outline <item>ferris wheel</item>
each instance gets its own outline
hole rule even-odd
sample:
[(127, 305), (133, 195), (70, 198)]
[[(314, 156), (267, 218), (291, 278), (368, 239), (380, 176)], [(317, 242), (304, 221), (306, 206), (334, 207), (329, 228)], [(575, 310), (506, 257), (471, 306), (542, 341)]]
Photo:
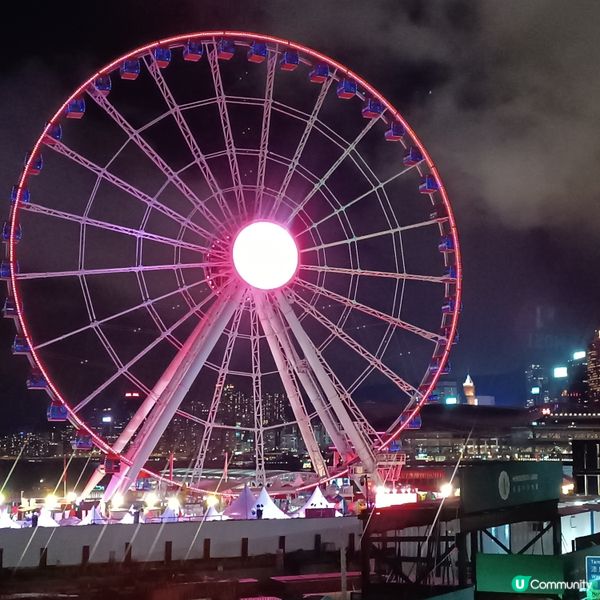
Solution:
[[(284, 447), (285, 433), (296, 432), (296, 451), (307, 454), (318, 483), (358, 466), (375, 477), (388, 449), (410, 425), (448, 367), (448, 356), (456, 334), (461, 297), (461, 262), (454, 216), (440, 176), (426, 149), (398, 111), (366, 81), (332, 58), (293, 42), (255, 33), (212, 31), (174, 37), (141, 47), (110, 63), (85, 81), (48, 121), (26, 160), (20, 180), (11, 193), (11, 216), (3, 231), (7, 254), (0, 271), (10, 288), (3, 315), (15, 319), (17, 332), (12, 351), (27, 356), (32, 367), (27, 386), (49, 394), (48, 420), (72, 422), (75, 450), (97, 448), (106, 456), (89, 485), (110, 473), (106, 497), (127, 490), (141, 471), (169, 480), (147, 466), (149, 457), (183, 431), (191, 462), (190, 487), (205, 490), (203, 474), (218, 456), (236, 451), (251, 462), (257, 483), (266, 483), (270, 457)], [(119, 428), (108, 433), (97, 425), (99, 413), (115, 406), (122, 409)], [(274, 415), (265, 398), (275, 395), (286, 402)], [(124, 390), (133, 390), (140, 401), (124, 405)]]

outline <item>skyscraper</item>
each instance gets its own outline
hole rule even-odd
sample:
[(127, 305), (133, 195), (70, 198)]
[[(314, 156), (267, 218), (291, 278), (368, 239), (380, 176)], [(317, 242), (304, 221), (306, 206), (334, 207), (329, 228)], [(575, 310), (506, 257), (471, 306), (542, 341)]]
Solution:
[(475, 387), (474, 383), (469, 374), (468, 373), (463, 385), (463, 390), (466, 400), (467, 405), (476, 405), (477, 403), (475, 392)]
[(526, 408), (548, 403), (550, 400), (549, 385), (549, 379), (545, 367), (539, 364), (530, 364), (525, 371), (526, 385)]
[(600, 403), (600, 329), (595, 331), (593, 340), (588, 347), (587, 358), (587, 379), (589, 398), (590, 404), (596, 404)]

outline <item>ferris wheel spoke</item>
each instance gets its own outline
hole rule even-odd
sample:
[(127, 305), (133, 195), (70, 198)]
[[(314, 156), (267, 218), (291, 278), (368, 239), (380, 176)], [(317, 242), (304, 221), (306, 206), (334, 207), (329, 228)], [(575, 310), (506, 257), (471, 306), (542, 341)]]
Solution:
[(216, 200), (222, 213), (223, 217), (232, 216), (231, 210), (224, 196), (220, 186), (213, 172), (208, 163), (205, 155), (201, 150), (195, 137), (192, 133), (188, 124), (182, 112), (181, 107), (175, 100), (170, 88), (167, 84), (160, 68), (157, 66), (155, 61), (145, 58), (146, 66), (160, 91), (169, 109), (169, 113), (173, 116), (186, 143), (212, 194)]
[(242, 182), (238, 164), (232, 130), (230, 122), (220, 69), (216, 49), (214, 47), (207, 52), (209, 65), (210, 65), (222, 127), (233, 184), (235, 191), (236, 200), (240, 216), (247, 214), (244, 196), (242, 188)]
[(264, 442), (263, 427), (264, 425), (262, 405), (262, 381), (260, 347), (260, 340), (259, 321), (254, 303), (249, 310), (250, 318), (252, 386), (254, 426), (255, 468), (255, 475), (258, 484), (266, 485), (266, 478), (264, 452)]
[(102, 167), (71, 149), (62, 142), (57, 140), (53, 140), (52, 144), (48, 144), (48, 148), (78, 164), (96, 175), (99, 179), (104, 180), (125, 192), (141, 202), (170, 218), (183, 227), (196, 233), (206, 239), (210, 239), (211, 235), (206, 229), (191, 221), (185, 218), (179, 213), (160, 202), (154, 197), (150, 196), (127, 182), (108, 171), (106, 167)]
[(298, 285), (305, 289), (321, 295), (338, 303), (349, 309), (358, 311), (381, 320), (394, 327), (399, 328), (419, 336), (429, 341), (436, 343), (445, 342), (446, 338), (438, 334), (426, 330), (363, 304), (355, 300), (336, 293), (322, 286), (318, 286), (301, 279), (297, 280)]
[(295, 151), (277, 195), (276, 199), (271, 211), (270, 216), (274, 216), (281, 203), (282, 199), (286, 195), (289, 185), (298, 165), (309, 137), (317, 121), (319, 113), (334, 78), (331, 76), (322, 85), (309, 118), (306, 123), (304, 130)]
[(300, 432), (313, 466), (320, 477), (326, 477), (328, 473), (326, 464), (316, 439), (314, 431), (301, 394), (298, 382), (291, 364), (285, 355), (282, 344), (275, 330), (272, 315), (271, 307), (267, 305), (263, 294), (255, 292), (254, 297), (257, 314), (259, 319), (272, 355), (278, 370)]
[(16, 279), (21, 280), (43, 279), (65, 277), (75, 277), (101, 275), (147, 272), (193, 268), (191, 269), (197, 269), (223, 266), (227, 263), (205, 262), (199, 263), (188, 263), (153, 265), (143, 265), (128, 267), (109, 268), (87, 269), (80, 269), (68, 271), (19, 273), (15, 275)]
[(142, 426), (126, 451), (126, 457), (131, 464), (112, 478), (105, 492), (105, 500), (109, 500), (116, 491), (123, 492), (127, 490), (145, 464), (156, 445), (181, 404), (231, 318), (241, 302), (245, 290), (238, 287), (236, 282), (222, 290), (204, 318), (197, 325), (156, 385), (151, 395), (155, 400)]
[[(69, 338), (73, 336), (84, 332), (136, 311), (151, 306), (156, 303), (163, 300), (181, 293), (184, 288), (179, 288), (175, 290), (152, 299), (147, 299), (140, 303), (134, 306), (99, 320), (95, 320), (84, 326), (36, 345), (34, 346), (34, 350), (38, 350)], [(188, 290), (207, 283), (207, 279), (203, 279), (183, 287)]]
[(88, 93), (92, 98), (113, 120), (122, 129), (129, 139), (133, 141), (159, 169), (172, 184), (193, 206), (197, 207), (199, 212), (214, 226), (219, 228), (221, 224), (198, 197), (170, 166), (161, 157), (142, 136), (121, 114), (108, 100), (107, 98), (98, 92), (88, 89)]
[(364, 137), (379, 120), (379, 118), (370, 119), (366, 126), (362, 130), (351, 143), (347, 146), (343, 152), (324, 175), (320, 178), (318, 182), (304, 198), (297, 205), (287, 219), (285, 224), (289, 225), (297, 214), (301, 211), (315, 194), (316, 194), (348, 156), (350, 156)]
[(244, 309), (241, 304), (234, 314), (230, 331), (227, 337), (226, 346), (218, 374), (203, 432), (198, 452), (192, 472), (192, 485), (195, 480), (199, 486), (202, 477), (212, 434), (226, 379), (228, 373), (232, 355), (235, 344), (238, 338), (239, 328)]
[(355, 236), (329, 243), (327, 243), (302, 249), (301, 252), (308, 252), (321, 250), (342, 245), (349, 245), (357, 242), (395, 234), (410, 230), (429, 226), (439, 224), (439, 219), (434, 219), (393, 228), (359, 236)]
[(282, 293), (278, 291), (276, 298), (279, 308), (290, 328), (303, 353), (306, 360), (334, 411), (351, 443), (354, 451), (361, 461), (367, 471), (376, 477), (376, 460), (372, 448), (372, 441), (369, 437), (370, 431), (366, 431), (362, 426), (364, 421), (356, 422), (348, 412), (347, 405), (344, 401), (350, 398), (341, 384), (329, 369), (325, 367), (325, 362), (306, 333), (290, 304)]
[(306, 361), (301, 359), (292, 342), (282, 316), (276, 312), (269, 302), (265, 302), (264, 307), (267, 319), (271, 325), (286, 358), (293, 368), (297, 378), (306, 392), (308, 397), (340, 456), (347, 458), (352, 453), (350, 445), (343, 433), (335, 412), (320, 389), (315, 377)]
[(295, 292), (291, 292), (294, 300), (305, 312), (311, 315), (314, 319), (333, 333), (359, 356), (377, 367), (379, 371), (385, 375), (401, 390), (410, 397), (419, 394), (418, 390), (411, 385), (393, 371), (379, 358), (368, 351), (353, 338), (331, 321)]
[[(129, 370), (163, 340), (172, 335), (175, 330), (192, 316), (212, 299), (218, 295), (212, 291), (210, 294), (167, 329), (163, 332), (139, 353), (122, 366), (108, 379), (73, 408), (74, 414), (79, 412), (105, 389), (112, 383)], [(99, 332), (99, 326), (94, 327), (95, 332)]]
[(300, 270), (329, 273), (343, 274), (345, 275), (362, 277), (387, 278), (397, 280), (415, 281), (446, 284), (450, 281), (447, 277), (441, 276), (418, 275), (416, 274), (388, 272), (355, 268), (357, 269), (316, 265), (300, 264)]
[(261, 133), (257, 174), (257, 187), (256, 192), (257, 200), (255, 212), (255, 216), (260, 217), (262, 214), (262, 208), (265, 183), (265, 176), (267, 161), (268, 146), (273, 98), (273, 91), (278, 54), (273, 50), (269, 50), (264, 100), (263, 118), (261, 128)]
[(398, 178), (417, 168), (419, 165), (411, 165), (394, 174), (384, 181), (381, 181), (374, 185), (369, 189), (352, 200), (340, 206), (319, 220), (311, 224), (311, 226), (299, 232), (299, 236), (306, 233), (311, 229), (315, 229), (331, 218), (338, 215), (346, 210), (363, 199), (368, 197), (372, 194), (384, 190), (386, 185), (388, 185), (393, 181)]
[(20, 207), (20, 209), (35, 213), (57, 218), (62, 220), (75, 222), (81, 225), (89, 226), (110, 231), (137, 238), (147, 240), (204, 253), (208, 251), (206, 247), (176, 239), (118, 225), (112, 223), (74, 214), (33, 203), (29, 203)]

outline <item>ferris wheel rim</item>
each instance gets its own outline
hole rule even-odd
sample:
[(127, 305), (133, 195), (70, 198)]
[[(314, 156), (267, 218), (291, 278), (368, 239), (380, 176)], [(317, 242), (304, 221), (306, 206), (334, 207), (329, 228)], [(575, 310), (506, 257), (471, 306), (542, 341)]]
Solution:
[[(439, 182), (439, 192), (447, 214), (449, 227), (455, 250), (456, 286), (453, 295), (456, 305), (453, 312), (445, 348), (437, 369), (420, 401), (415, 402), (412, 407), (406, 407), (409, 412), (407, 421), (399, 424), (377, 450), (384, 450), (402, 431), (408, 424), (408, 420), (417, 414), (431, 392), (435, 388), (445, 366), (456, 332), (462, 293), (462, 264), (457, 230), (452, 207), (440, 175), (427, 150), (405, 119), (385, 97), (360, 76), (340, 63), (321, 53), (301, 44), (273, 36), (249, 32), (226, 30), (189, 33), (163, 39), (142, 46), (124, 54), (93, 74), (69, 96), (46, 125), (35, 144), (19, 180), (17, 195), (10, 222), (10, 237), (8, 247), (8, 256), (10, 267), (10, 290), (15, 300), (20, 332), (30, 345), (30, 361), (45, 376), (51, 391), (51, 396), (65, 405), (69, 412), (69, 419), (75, 427), (88, 433), (98, 448), (106, 454), (112, 453), (112, 447), (72, 410), (71, 404), (65, 400), (49, 375), (44, 363), (39, 357), (33, 344), (26, 318), (23, 312), (16, 267), (16, 230), (18, 213), (21, 207), (22, 194), (30, 175), (29, 170), (49, 131), (62, 117), (69, 102), (85, 92), (97, 77), (111, 73), (125, 60), (143, 56), (154, 49), (163, 46), (178, 46), (189, 40), (214, 40), (218, 37), (239, 38), (247, 42), (258, 41), (275, 43), (298, 51), (312, 58), (329, 65), (354, 80), (372, 96), (382, 102), (391, 115), (404, 126), (411, 139), (421, 152), (429, 170)], [(171, 481), (157, 473), (144, 469), (148, 473), (160, 479)], [(126, 464), (127, 460), (122, 453), (118, 453)]]

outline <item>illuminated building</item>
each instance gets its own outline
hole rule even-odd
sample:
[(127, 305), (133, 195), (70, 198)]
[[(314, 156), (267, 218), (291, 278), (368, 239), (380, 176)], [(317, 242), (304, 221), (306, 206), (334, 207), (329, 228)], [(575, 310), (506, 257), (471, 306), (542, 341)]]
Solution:
[(590, 404), (595, 404), (600, 403), (600, 330), (596, 330), (592, 341), (588, 347), (587, 356), (587, 379), (589, 399)]
[(463, 385), (463, 390), (466, 400), (467, 405), (477, 405), (477, 400), (475, 394), (475, 387), (474, 383), (469, 374), (468, 373)]
[(550, 402), (549, 381), (545, 367), (539, 364), (530, 364), (525, 371), (526, 385), (526, 407), (538, 406), (542, 404), (546, 404)]

